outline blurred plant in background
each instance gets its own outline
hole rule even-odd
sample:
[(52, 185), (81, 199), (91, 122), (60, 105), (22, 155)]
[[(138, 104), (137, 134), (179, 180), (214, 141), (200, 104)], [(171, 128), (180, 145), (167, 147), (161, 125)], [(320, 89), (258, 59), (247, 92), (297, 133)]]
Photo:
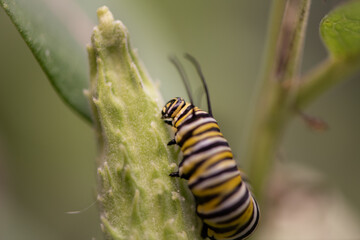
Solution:
[[(48, 64), (53, 64), (53, 72), (45, 72), (49, 76), (61, 76), (65, 82), (70, 79), (82, 79), (84, 85), (79, 85), (78, 90), (86, 87), (88, 67), (82, 63), (86, 58), (85, 45), (89, 43), (92, 27), (96, 25), (96, 9), (105, 4), (109, 6), (115, 17), (122, 20), (130, 30), (133, 45), (139, 49), (139, 54), (153, 78), (161, 80), (160, 88), (165, 99), (185, 95), (177, 74), (166, 60), (169, 53), (189, 52), (198, 57), (204, 69), (211, 92), (215, 116), (229, 141), (240, 164), (244, 166), (250, 165), (244, 153), (248, 142), (247, 135), (250, 124), (249, 113), (254, 111), (253, 95), (256, 90), (262, 53), (264, 49), (266, 28), (270, 3), (229, 1), (225, 4), (217, 1), (196, 2), (188, 1), (176, 3), (165, 1), (142, 2), (138, 1), (67, 1), (45, 0), (27, 1), (1, 1), (27, 7), (20, 10), (26, 18), (31, 12), (39, 25), (33, 30), (39, 44), (50, 42), (54, 48), (70, 60), (62, 65), (56, 65), (57, 61), (39, 61), (46, 70)], [(39, 67), (5, 14), (0, 11), (2, 33), (0, 39), (1, 63), (0, 100), (0, 239), (103, 239), (95, 206), (77, 215), (66, 215), (68, 211), (82, 209), (92, 204), (95, 194), (95, 146), (92, 129), (65, 107), (50, 87)], [(283, 141), (277, 162), (279, 169), (274, 171), (266, 204), (268, 210), (258, 234), (258, 239), (283, 239), (310, 237), (314, 239), (329, 239), (328, 226), (334, 226), (333, 239), (352, 239), (360, 236), (357, 229), (360, 206), (360, 193), (355, 186), (360, 177), (357, 173), (360, 166), (359, 133), (360, 108), (358, 91), (359, 81), (349, 81), (327, 93), (306, 111), (320, 117), (329, 124), (330, 130), (323, 133), (313, 133), (305, 127), (300, 118), (291, 123)], [(311, 7), (302, 72), (313, 68), (327, 55), (318, 36), (318, 26), (321, 18), (337, 5), (338, 1), (314, 1)], [(305, 172), (302, 167), (289, 167), (295, 162), (324, 176), (320, 184)], [(298, 227), (312, 222), (320, 227), (310, 231), (288, 226), (293, 222)], [(32, 48), (45, 58), (54, 60), (51, 49)], [(84, 68), (84, 75), (80, 76), (68, 69)], [(58, 89), (74, 89), (71, 85), (53, 85)], [(77, 47), (71, 49), (63, 48), (65, 42)], [(42, 32), (47, 26), (51, 26), (46, 33)], [(298, 200), (304, 211), (299, 211)], [(60, 38), (47, 38), (59, 34)], [(200, 88), (192, 81), (194, 89)], [(334, 219), (343, 224), (334, 224)], [(322, 215), (328, 208), (330, 213)], [(299, 234), (307, 231), (307, 235)]]

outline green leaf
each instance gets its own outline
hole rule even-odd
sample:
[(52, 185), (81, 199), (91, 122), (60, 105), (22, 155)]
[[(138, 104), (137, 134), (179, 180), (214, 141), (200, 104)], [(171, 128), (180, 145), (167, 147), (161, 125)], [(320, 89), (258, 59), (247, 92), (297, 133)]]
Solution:
[[(68, 1), (67, 9), (62, 8), (61, 1), (21, 0), (0, 0), (0, 4), (9, 16), (15, 25), (56, 90), (66, 103), (83, 116), (87, 120), (91, 121), (91, 117), (89, 105), (86, 98), (83, 93), (83, 90), (88, 88), (88, 69), (85, 44), (89, 41), (89, 36), (84, 36), (77, 26), (80, 20), (83, 25), (93, 25), (83, 14), (72, 2)], [(74, 19), (74, 14), (79, 19)], [(72, 15), (70, 19), (69, 14)]]
[(352, 1), (354, 2), (347, 3), (336, 9), (323, 18), (320, 27), (320, 32), (324, 42), (331, 54), (335, 57), (352, 57), (360, 55), (360, 1)]
[(350, 76), (360, 70), (360, 1), (352, 1), (337, 8), (324, 17), (320, 25), (320, 32), (323, 40), (330, 53), (329, 57), (317, 66), (304, 75), (300, 81), (301, 84), (298, 88), (294, 102), (297, 109), (301, 109), (305, 107), (327, 90), (332, 87), (345, 80)]

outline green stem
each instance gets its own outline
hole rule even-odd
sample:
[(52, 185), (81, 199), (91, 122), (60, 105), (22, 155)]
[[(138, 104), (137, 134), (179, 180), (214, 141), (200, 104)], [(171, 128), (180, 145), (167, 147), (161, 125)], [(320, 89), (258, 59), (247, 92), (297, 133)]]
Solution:
[[(257, 87), (258, 91), (255, 96), (259, 96), (256, 104), (258, 107), (251, 109), (250, 116), (254, 116), (252, 118), (250, 130), (247, 134), (249, 140), (246, 148), (248, 152), (246, 154), (250, 164), (249, 178), (251, 179), (253, 191), (258, 196), (260, 192), (260, 187), (256, 181), (256, 178), (260, 175), (264, 175), (261, 172), (263, 168), (255, 165), (259, 165), (252, 160), (256, 151), (256, 146), (255, 142), (260, 130), (262, 129), (263, 123), (261, 120), (263, 115), (267, 114), (259, 109), (268, 109), (265, 107), (263, 108), (262, 105), (268, 103), (267, 99), (268, 95), (267, 93), (270, 85), (269, 77), (273, 69), (274, 64), (276, 56), (276, 48), (281, 28), (281, 24), (283, 16), (286, 3), (286, 0), (273, 0), (270, 12), (268, 24), (267, 29), (267, 38), (265, 46), (260, 75), (260, 81), (258, 81), (261, 85)], [(260, 149), (264, 148), (264, 146), (258, 148)]]
[(282, 20), (286, 3), (286, 0), (274, 0), (271, 7), (269, 19), (267, 29), (267, 39), (265, 47), (264, 56), (262, 65), (262, 69), (260, 79), (266, 79), (269, 77), (272, 70), (276, 54), (276, 47), (280, 33), (281, 25)]
[[(301, 61), (305, 30), (309, 13), (310, 0), (304, 0), (300, 1), (292, 0), (288, 0), (285, 5), (285, 1), (274, 1), (273, 4), (270, 25), (266, 55), (267, 55), (262, 78), (262, 87), (259, 95), (259, 99), (254, 116), (253, 126), (248, 149), (248, 155), (251, 164), (250, 171), (250, 176), (255, 195), (260, 195), (262, 189), (265, 181), (271, 168), (273, 159), (277, 150), (277, 147), (288, 120), (292, 113), (289, 109), (295, 91), (290, 83), (294, 82), (297, 78), (298, 71)], [(284, 14), (279, 10), (285, 10)]]
[(294, 107), (301, 109), (305, 108), (309, 104), (313, 101), (324, 92), (335, 85), (347, 79), (347, 77), (353, 74), (359, 70), (360, 66), (360, 58), (347, 58), (335, 59), (330, 57), (315, 68), (302, 77), (301, 84), (298, 89), (297, 93), (295, 97)]
[[(285, 13), (283, 18), (279, 40), (277, 46), (277, 53), (275, 61), (274, 71), (275, 71), (271, 77), (275, 78), (276, 80), (281, 82), (286, 80), (292, 82), (296, 79), (299, 72), (301, 62), (302, 58), (303, 47), (305, 38), (305, 34), (311, 1), (312, 0), (289, 0), (286, 5)], [(289, 82), (285, 83), (289, 85)]]

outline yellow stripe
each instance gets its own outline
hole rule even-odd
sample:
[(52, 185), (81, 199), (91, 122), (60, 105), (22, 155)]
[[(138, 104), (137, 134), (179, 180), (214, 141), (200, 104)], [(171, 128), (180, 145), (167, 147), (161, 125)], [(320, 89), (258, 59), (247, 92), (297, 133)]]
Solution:
[(235, 234), (239, 229), (244, 224), (249, 220), (253, 212), (253, 206), (251, 201), (251, 206), (249, 206), (249, 207), (246, 211), (239, 219), (243, 220), (241, 222), (235, 230), (229, 232), (223, 233), (218, 233), (212, 232), (213, 236), (217, 239), (221, 239), (229, 237)]
[(205, 204), (200, 205), (200, 203), (197, 207), (197, 211), (202, 213), (211, 211), (212, 210), (219, 204), (222, 199), (223, 196), (220, 196), (210, 201)]
[(212, 132), (207, 132), (203, 134), (196, 136), (194, 136), (188, 139), (184, 144), (181, 149), (184, 153), (184, 151), (187, 147), (191, 146), (200, 141), (207, 138), (214, 136), (223, 136), (222, 133), (215, 131), (210, 131)]
[[(183, 155), (186, 156), (190, 156), (194, 153), (193, 152), (199, 151), (204, 148), (208, 147), (209, 145), (216, 144), (216, 143), (223, 144), (227, 143), (226, 139), (221, 137), (214, 137), (216, 138), (211, 138), (207, 140), (203, 140), (207, 142), (203, 143), (200, 144), (202, 145), (194, 145), (194, 146), (189, 148), (184, 151), (183, 150)], [(227, 147), (223, 145), (217, 145), (219, 146), (214, 146), (211, 148), (205, 151), (205, 150), (202, 152), (206, 153), (217, 147), (224, 146), (222, 147)]]
[[(212, 164), (224, 158), (233, 158), (233, 156), (231, 152), (230, 151), (226, 151), (226, 152), (219, 153), (214, 156), (213, 157), (208, 159), (205, 163), (203, 163), (201, 167), (198, 168), (194, 174), (193, 173), (191, 177), (189, 180), (188, 184), (191, 184), (192, 181), (190, 180), (195, 179), (201, 174), (202, 174), (205, 169)], [(186, 173), (185, 174), (192, 170), (198, 162), (199, 161), (195, 161), (192, 163), (184, 165), (181, 167), (182, 173)], [(198, 157), (201, 158), (201, 156)]]
[[(198, 120), (188, 124), (190, 125), (191, 123), (192, 127), (188, 129), (185, 131), (186, 130), (181, 130), (177, 132), (175, 138), (177, 143), (181, 142), (184, 135), (185, 135), (189, 132), (193, 130), (196, 132), (196, 128), (197, 129), (199, 125), (204, 124), (208, 124), (207, 122), (203, 123), (197, 121), (201, 121), (201, 119), (198, 119)], [(196, 135), (194, 133), (194, 131), (192, 135)], [(176, 119), (175, 123), (177, 121)], [(196, 110), (198, 109), (197, 107)], [(177, 127), (177, 124), (176, 125)]]
[(209, 129), (214, 128), (220, 129), (219, 128), (219, 127), (217, 123), (208, 123), (204, 124), (204, 125), (197, 128), (193, 133), (193, 135), (196, 135)]
[[(182, 108), (183, 104), (180, 104), (177, 108), (173, 113), (171, 116), (171, 118), (175, 118)], [(174, 106), (178, 101), (178, 100), (173, 104)], [(185, 105), (186, 107), (186, 104)]]
[[(199, 110), (198, 109), (196, 106), (195, 108), (191, 110), (184, 116), (180, 119), (177, 120), (175, 126), (176, 127), (177, 127), (191, 114), (195, 111)], [(189, 105), (190, 107), (190, 104), (186, 104), (183, 108), (186, 109)]]
[[(216, 187), (215, 188), (205, 189), (192, 189), (192, 193), (195, 195), (199, 197), (203, 197), (209, 195), (219, 194), (220, 193), (225, 194), (231, 191), (232, 190), (241, 183), (241, 179), (240, 175), (237, 175), (237, 176)], [(199, 209), (204, 209), (200, 212), (207, 210), (202, 207), (203, 206), (199, 206)]]
[(208, 232), (207, 233), (209, 237), (213, 237), (215, 234), (215, 233), (212, 229), (208, 228)]
[(254, 206), (253, 205), (253, 201), (250, 201), (250, 202), (244, 213), (238, 218), (233, 221), (229, 223), (221, 224), (215, 224), (211, 222), (206, 219), (204, 219), (204, 222), (209, 225), (218, 228), (223, 228), (232, 226), (237, 225), (239, 226), (232, 234), (234, 234), (240, 226), (241, 226), (248, 222), (251, 217), (253, 214), (253, 210)]
[(231, 152), (229, 151), (224, 151), (226, 152), (219, 153), (214, 156), (215, 157), (210, 158), (204, 163), (192, 174), (191, 178), (197, 178), (201, 175), (202, 175), (205, 170), (211, 165), (222, 159), (227, 158), (233, 158), (233, 156)]
[[(218, 169), (223, 169), (227, 168), (231, 166), (234, 166), (234, 162), (235, 163), (233, 159), (226, 159), (228, 160), (224, 160), (220, 162), (220, 163), (215, 166)], [(209, 169), (203, 169), (201, 174), (200, 175), (194, 175), (196, 174), (192, 175), (192, 176), (189, 180), (189, 184), (193, 184), (192, 183), (197, 181), (197, 180), (196, 176), (202, 177), (202, 175), (203, 177), (205, 172)], [(209, 170), (211, 170), (210, 168)]]

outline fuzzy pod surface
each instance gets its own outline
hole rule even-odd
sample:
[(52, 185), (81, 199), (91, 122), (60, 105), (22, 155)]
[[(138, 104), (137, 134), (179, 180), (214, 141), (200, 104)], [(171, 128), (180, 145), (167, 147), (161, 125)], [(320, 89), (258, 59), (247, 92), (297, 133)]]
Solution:
[(200, 239), (199, 228), (199, 223), (195, 215), (195, 207), (193, 199), (184, 181), (169, 178), (169, 173), (174, 170), (174, 164), (177, 158), (176, 153), (166, 145), (170, 138), (168, 130), (160, 118), (161, 98), (157, 88), (155, 87), (129, 44), (129, 33), (121, 21), (115, 21), (110, 11), (104, 6), (97, 10), (99, 25), (94, 28), (88, 51), (90, 68), (90, 88), (86, 93), (89, 99), (98, 141), (99, 154), (98, 161), (98, 198), (102, 228), (107, 239), (196, 239)]

